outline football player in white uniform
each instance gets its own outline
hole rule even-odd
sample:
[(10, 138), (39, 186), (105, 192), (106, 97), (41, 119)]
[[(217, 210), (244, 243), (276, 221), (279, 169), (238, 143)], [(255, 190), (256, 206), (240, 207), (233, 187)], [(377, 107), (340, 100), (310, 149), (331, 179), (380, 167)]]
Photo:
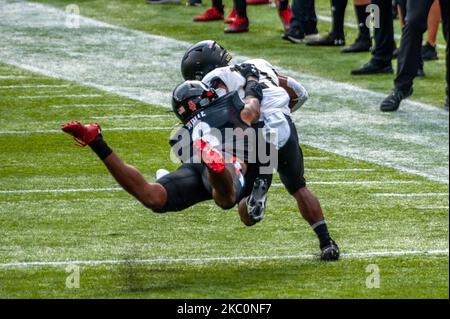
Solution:
[[(275, 146), (278, 151), (278, 171), (282, 182), (291, 195), (296, 199), (301, 215), (311, 226), (319, 238), (322, 260), (337, 260), (339, 256), (339, 248), (329, 234), (322, 209), (318, 200), (306, 186), (302, 151), (299, 144), (297, 130), (291, 118), (291, 112), (297, 111), (308, 98), (308, 94), (305, 88), (292, 78), (280, 75), (269, 62), (262, 59), (254, 59), (246, 61), (239, 65), (230, 65), (231, 55), (221, 46), (214, 41), (206, 40), (195, 44), (186, 51), (181, 64), (181, 71), (185, 80), (200, 80), (209, 86), (214, 87), (219, 96), (236, 90), (243, 99), (247, 83), (246, 79), (251, 72), (258, 73), (259, 81), (263, 88), (263, 98), (261, 102), (260, 121), (264, 123), (264, 134), (266, 141)], [(255, 181), (252, 193), (247, 201), (246, 205), (238, 205), (241, 219), (248, 227), (261, 220), (264, 214), (266, 193), (272, 180), (265, 175)]]

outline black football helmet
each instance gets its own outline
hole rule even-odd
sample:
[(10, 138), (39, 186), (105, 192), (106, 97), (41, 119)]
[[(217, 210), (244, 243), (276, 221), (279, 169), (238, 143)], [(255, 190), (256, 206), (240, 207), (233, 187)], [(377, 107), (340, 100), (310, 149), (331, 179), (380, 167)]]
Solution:
[(183, 56), (181, 64), (181, 71), (182, 75), (185, 80), (202, 80), (204, 76), (215, 68), (227, 66), (229, 62), (232, 58), (231, 54), (216, 42), (211, 40), (206, 40), (197, 43), (190, 47)]
[(218, 98), (218, 96), (213, 88), (210, 88), (200, 81), (195, 80), (193, 81), (186, 81), (178, 85), (174, 90), (172, 96), (172, 103), (173, 111), (180, 120), (184, 123), (186, 123), (200, 110), (208, 107), (211, 102)]

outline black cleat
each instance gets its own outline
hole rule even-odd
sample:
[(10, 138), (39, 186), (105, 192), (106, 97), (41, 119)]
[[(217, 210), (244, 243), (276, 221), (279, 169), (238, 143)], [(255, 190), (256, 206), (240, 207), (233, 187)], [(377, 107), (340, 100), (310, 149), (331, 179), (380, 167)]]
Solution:
[(334, 240), (331, 240), (329, 244), (325, 246), (321, 247), (321, 251), (320, 258), (323, 261), (335, 261), (339, 259), (340, 255), (339, 247), (338, 246), (335, 242)]
[(363, 66), (361, 68), (350, 71), (352, 75), (364, 75), (383, 74), (391, 74), (393, 73), (393, 69), (391, 63), (383, 65), (371, 60)]
[(282, 39), (285, 40), (286, 40), (296, 44), (303, 43), (305, 39), (305, 36), (304, 32), (303, 32), (297, 28), (290, 28), (283, 34)]
[(341, 36), (337, 35), (333, 33), (328, 34), (321, 37), (317, 40), (311, 41), (306, 42), (307, 45), (314, 46), (344, 46), (345, 44), (345, 39), (343, 35)]
[(349, 53), (366, 52), (370, 51), (371, 46), (372, 44), (370, 38), (359, 36), (353, 44), (348, 47), (342, 49), (341, 52), (344, 53)]
[(390, 112), (397, 111), (399, 107), (402, 100), (412, 95), (413, 91), (412, 87), (409, 91), (404, 91), (396, 89), (388, 96), (383, 100), (380, 106), (380, 110), (384, 112)]
[(437, 60), (438, 58), (436, 47), (434, 47), (428, 42), (423, 46), (422, 47), (421, 51), (422, 59), (425, 61)]
[(263, 218), (265, 213), (266, 197), (269, 187), (267, 180), (263, 178), (256, 178), (255, 182), (254, 182), (252, 191), (247, 201), (247, 208), (248, 214), (251, 220), (255, 223), (260, 222)]

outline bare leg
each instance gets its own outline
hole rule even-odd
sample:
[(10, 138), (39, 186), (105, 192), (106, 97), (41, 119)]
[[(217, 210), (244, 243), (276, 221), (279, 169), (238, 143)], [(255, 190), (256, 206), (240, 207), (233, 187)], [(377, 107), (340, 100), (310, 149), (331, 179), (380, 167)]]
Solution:
[(311, 226), (319, 222), (324, 220), (324, 215), (318, 200), (314, 195), (307, 187), (301, 188), (293, 195), (297, 202), (300, 212), (303, 217)]
[(427, 26), (428, 24), (427, 32), (428, 30), (427, 42), (433, 46), (434, 48), (436, 45), (436, 40), (440, 22), (441, 20), (441, 12), (439, 2), (438, 0), (435, 0), (432, 6), (428, 15)]
[[(208, 171), (208, 180), (213, 190), (212, 196), (218, 206), (224, 209), (228, 209), (234, 206), (236, 202), (236, 198), (237, 194), (234, 185), (233, 175), (235, 167), (233, 164), (227, 164), (225, 170), (220, 173), (218, 173), (211, 169), (207, 165)], [(240, 174), (245, 174), (246, 168), (245, 163), (240, 163), (241, 167), (241, 171)]]
[(114, 153), (112, 153), (102, 161), (116, 180), (126, 191), (132, 195), (148, 208), (153, 209), (162, 208), (167, 201), (167, 193), (165, 189), (162, 185), (155, 183), (148, 183), (140, 172), (132, 166), (125, 163)]

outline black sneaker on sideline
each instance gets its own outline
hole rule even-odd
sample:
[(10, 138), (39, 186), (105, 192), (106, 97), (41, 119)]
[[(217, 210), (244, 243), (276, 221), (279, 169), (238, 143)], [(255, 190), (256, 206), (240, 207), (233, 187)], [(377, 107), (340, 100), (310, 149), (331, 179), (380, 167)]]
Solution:
[(341, 52), (344, 53), (350, 53), (365, 52), (369, 52), (371, 47), (372, 43), (370, 38), (360, 36), (356, 39), (354, 43), (348, 47), (342, 49)]
[(331, 240), (329, 245), (328, 245), (321, 247), (321, 251), (320, 258), (323, 261), (334, 261), (338, 260), (340, 256), (340, 252), (339, 248), (335, 242), (334, 240)]
[(390, 112), (397, 111), (399, 107), (402, 100), (412, 95), (413, 91), (412, 87), (409, 91), (404, 91), (396, 89), (388, 96), (383, 100), (380, 106), (380, 110), (383, 112)]
[(285, 40), (289, 41), (296, 44), (298, 44), (303, 43), (305, 39), (305, 35), (304, 32), (303, 32), (297, 28), (290, 28), (283, 34), (282, 39)]
[(310, 41), (306, 42), (306, 45), (313, 46), (344, 46), (345, 44), (345, 37), (340, 35), (337, 35), (333, 33), (328, 33), (330, 34), (325, 35), (314, 41)]
[(422, 58), (425, 61), (437, 60), (438, 58), (436, 47), (434, 47), (428, 42), (424, 45), (423, 45), (421, 50)]
[(364, 75), (383, 74), (391, 74), (393, 73), (393, 69), (391, 63), (383, 65), (372, 60), (369, 61), (369, 62), (364, 65), (360, 68), (352, 70), (351, 73), (353, 75)]
[(144, 1), (148, 4), (180, 4), (181, 2), (181, 0), (146, 0)]

